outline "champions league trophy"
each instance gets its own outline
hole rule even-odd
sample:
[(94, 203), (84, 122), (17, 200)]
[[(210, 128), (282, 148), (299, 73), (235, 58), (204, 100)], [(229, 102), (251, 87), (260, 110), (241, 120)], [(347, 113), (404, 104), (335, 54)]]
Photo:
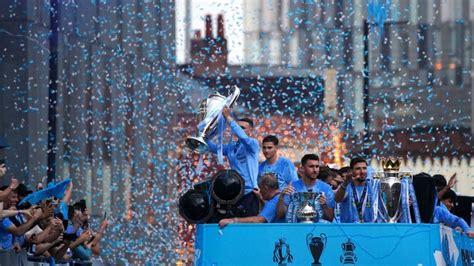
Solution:
[(208, 148), (205, 140), (213, 137), (217, 131), (218, 120), (219, 116), (222, 111), (223, 107), (226, 105), (231, 108), (236, 101), (240, 94), (240, 90), (237, 86), (233, 86), (233, 91), (229, 97), (226, 97), (216, 92), (212, 94), (206, 99), (202, 100), (199, 106), (199, 110), (197, 114), (198, 131), (198, 135), (195, 137), (187, 137), (186, 142), (187, 146), (192, 150), (201, 154), (207, 152)]
[(313, 223), (319, 221), (322, 217), (322, 209), (319, 203), (319, 200), (321, 193), (317, 192), (296, 192), (291, 195), (290, 199), (290, 203), (288, 207), (287, 218), (288, 223), (297, 223), (295, 222), (304, 223)]
[[(399, 171), (401, 163), (399, 159), (386, 158), (382, 158), (382, 163), (383, 173), (374, 173), (374, 179), (379, 180), (380, 184), (379, 195), (380, 209), (379, 213), (383, 222), (394, 223), (398, 222), (402, 214), (404, 208), (402, 208), (404, 202), (402, 202), (403, 198), (408, 204), (408, 190), (402, 184), (402, 180), (406, 178), (412, 179), (411, 173)], [(405, 214), (409, 216), (409, 213)]]
[(313, 258), (312, 266), (318, 266), (322, 265), (319, 261), (327, 241), (327, 236), (323, 233), (321, 233), (319, 237), (314, 237), (312, 233), (311, 233), (306, 236), (306, 241), (308, 248), (310, 251)]

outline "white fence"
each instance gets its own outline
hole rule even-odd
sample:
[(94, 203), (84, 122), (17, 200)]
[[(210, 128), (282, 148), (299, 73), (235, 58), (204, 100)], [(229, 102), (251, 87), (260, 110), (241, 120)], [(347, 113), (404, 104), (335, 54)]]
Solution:
[[(454, 188), (459, 195), (474, 196), (474, 158), (460, 158), (462, 159), (454, 158), (425, 158), (417, 157), (415, 158), (410, 158), (406, 159), (402, 162), (401, 169), (403, 171), (411, 171), (415, 174), (421, 172), (425, 172), (431, 175), (438, 174), (444, 175), (447, 180), (455, 173), (457, 174), (457, 179), (458, 181)], [(374, 159), (371, 160), (370, 165), (377, 171), (381, 171), (381, 163), (380, 158)]]

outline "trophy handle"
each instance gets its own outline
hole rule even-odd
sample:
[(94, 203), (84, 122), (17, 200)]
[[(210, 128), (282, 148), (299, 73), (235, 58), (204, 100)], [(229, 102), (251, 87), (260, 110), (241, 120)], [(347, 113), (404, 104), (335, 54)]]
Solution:
[(240, 88), (234, 85), (233, 87), (234, 91), (232, 92), (231, 96), (228, 107), (232, 107), (233, 105), (236, 101), (240, 95)]
[(411, 184), (413, 180), (413, 176), (412, 172), (399, 172), (399, 178), (400, 180), (404, 179), (408, 179)]
[(308, 249), (310, 250), (310, 245), (309, 244), (312, 238), (313, 238), (313, 234), (311, 233), (306, 236), (306, 241)]
[(320, 234), (321, 239), (325, 240), (324, 241), (324, 246), (326, 246), (327, 238), (327, 236), (323, 233)]

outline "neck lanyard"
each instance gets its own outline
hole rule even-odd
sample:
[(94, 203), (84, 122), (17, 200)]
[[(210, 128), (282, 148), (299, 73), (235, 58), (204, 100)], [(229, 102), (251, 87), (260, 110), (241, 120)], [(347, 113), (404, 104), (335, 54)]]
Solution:
[[(367, 193), (368, 187), (367, 182), (365, 183), (364, 188), (360, 197), (359, 196), (355, 186), (353, 182), (351, 184), (353, 192), (353, 196), (354, 202), (356, 206), (358, 214), (359, 220), (362, 224), (363, 220), (364, 222), (363, 217), (364, 211), (367, 200)], [(361, 199), (362, 201), (362, 202), (360, 201)]]

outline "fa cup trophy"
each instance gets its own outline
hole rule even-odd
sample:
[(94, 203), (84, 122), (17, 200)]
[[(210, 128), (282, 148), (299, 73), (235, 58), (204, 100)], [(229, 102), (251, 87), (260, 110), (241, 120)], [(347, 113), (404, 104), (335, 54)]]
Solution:
[(341, 247), (343, 251), (343, 255), (340, 256), (340, 262), (345, 265), (348, 264), (354, 265), (357, 261), (357, 257), (354, 252), (356, 248), (355, 244), (349, 239), (345, 243), (341, 244)]
[(375, 173), (374, 178), (380, 180), (380, 190), (379, 192), (381, 213), (383, 222), (394, 223), (398, 222), (402, 214), (402, 198), (407, 197), (402, 194), (408, 191), (402, 187), (402, 179), (407, 178), (411, 178), (411, 173), (404, 172), (400, 172), (400, 159), (382, 158), (382, 163), (383, 173)]
[(213, 137), (217, 131), (218, 119), (221, 113), (223, 108), (227, 105), (231, 108), (236, 101), (240, 94), (240, 90), (237, 86), (233, 86), (233, 91), (229, 97), (226, 97), (216, 92), (208, 97), (208, 98), (201, 101), (197, 115), (198, 133), (196, 137), (187, 137), (186, 142), (187, 146), (192, 150), (201, 154), (202, 154), (208, 151), (208, 148), (205, 140)]

